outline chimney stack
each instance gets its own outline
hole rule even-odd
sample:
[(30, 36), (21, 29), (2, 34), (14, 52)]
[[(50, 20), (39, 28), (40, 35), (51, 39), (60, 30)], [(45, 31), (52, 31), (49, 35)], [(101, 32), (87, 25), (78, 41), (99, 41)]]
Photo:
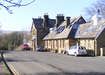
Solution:
[(56, 28), (59, 27), (60, 24), (64, 21), (64, 17), (63, 14), (57, 14), (56, 19)]
[(67, 28), (70, 23), (70, 18), (72, 17), (66, 17), (66, 26)]
[(44, 20), (43, 18), (44, 27), (49, 27), (49, 26), (48, 22), (49, 18), (48, 14), (44, 14)]
[(93, 25), (97, 25), (98, 23), (101, 19), (101, 17), (100, 10), (98, 9), (96, 14), (95, 15), (94, 14), (92, 18), (93, 22)]

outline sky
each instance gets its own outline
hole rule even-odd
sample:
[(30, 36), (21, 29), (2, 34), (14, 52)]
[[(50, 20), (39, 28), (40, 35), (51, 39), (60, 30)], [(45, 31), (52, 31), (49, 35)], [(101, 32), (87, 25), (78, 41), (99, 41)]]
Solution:
[(5, 9), (0, 9), (0, 22), (1, 30), (12, 31), (30, 31), (31, 29), (32, 22), (32, 18), (38, 18), (38, 16), (41, 16), (43, 19), (43, 16), (46, 12), (49, 16), (49, 18), (53, 18), (55, 19), (57, 14), (63, 14), (65, 16), (70, 16), (71, 18), (82, 15), (84, 17), (85, 12), (85, 8), (90, 7), (92, 3), (93, 3), (97, 0), (36, 0), (35, 2), (27, 6), (23, 7), (16, 8), (12, 8), (13, 12), (13, 14), (9, 14)]

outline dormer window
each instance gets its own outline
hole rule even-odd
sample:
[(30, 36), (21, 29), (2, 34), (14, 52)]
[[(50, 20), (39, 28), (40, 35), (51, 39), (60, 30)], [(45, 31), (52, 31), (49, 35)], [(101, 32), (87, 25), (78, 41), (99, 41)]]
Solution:
[(78, 24), (74, 24), (73, 27), (73, 29), (76, 29), (80, 26)]
[(83, 19), (80, 19), (79, 22), (80, 24), (83, 23)]
[(62, 27), (57, 28), (56, 32), (59, 33), (60, 33), (64, 30), (65, 26), (60, 26)]

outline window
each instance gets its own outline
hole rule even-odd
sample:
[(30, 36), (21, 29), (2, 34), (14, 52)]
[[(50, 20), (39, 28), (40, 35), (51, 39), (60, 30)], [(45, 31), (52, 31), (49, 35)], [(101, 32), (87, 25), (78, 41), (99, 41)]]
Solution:
[(51, 40), (49, 40), (49, 46), (51, 49)]
[(51, 40), (51, 48), (53, 48), (53, 40)]
[(62, 40), (60, 40), (60, 49), (62, 46)]
[(70, 49), (70, 50), (75, 49), (77, 49), (77, 46), (72, 46)]
[(45, 41), (45, 46), (47, 49), (47, 41)]
[(49, 39), (48, 41), (48, 49), (49, 47)]
[(60, 48), (60, 40), (58, 40), (58, 48)]
[(53, 49), (54, 47), (54, 39), (53, 41), (52, 45), (53, 43)]
[(74, 49), (77, 49), (77, 46), (74, 46)]
[(57, 48), (56, 39), (55, 42), (54, 46), (55, 44), (55, 48)]
[(32, 35), (36, 35), (34, 34), (36, 33), (34, 29), (32, 31)]
[(79, 23), (82, 23), (83, 21), (83, 19), (81, 19), (80, 18)]
[(57, 28), (56, 32), (59, 33), (60, 33), (64, 30), (65, 26), (60, 26), (62, 27)]
[(48, 41), (46, 41), (46, 45), (48, 48)]
[(56, 49), (57, 47), (58, 49), (59, 44), (58, 40), (55, 40), (55, 45), (54, 43)]
[(55, 48), (55, 40), (53, 40), (53, 48)]
[(65, 46), (65, 41), (63, 39), (63, 49)]
[(86, 48), (84, 47), (79, 47), (80, 50), (84, 50)]
[(86, 48), (86, 40), (84, 40), (84, 45)]
[(28, 44), (24, 44), (24, 46), (28, 46)]
[(88, 40), (88, 49), (90, 49), (90, 40)]
[(73, 29), (78, 29), (79, 24), (78, 26), (78, 24), (74, 24)]

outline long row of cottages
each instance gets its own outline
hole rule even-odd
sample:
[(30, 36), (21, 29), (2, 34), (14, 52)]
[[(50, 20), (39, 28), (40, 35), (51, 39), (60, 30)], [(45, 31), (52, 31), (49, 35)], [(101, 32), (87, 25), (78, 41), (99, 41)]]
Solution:
[(99, 56), (100, 54), (100, 48), (103, 48), (104, 52), (104, 56), (105, 54), (105, 47), (104, 49), (105, 45), (105, 20), (101, 20), (100, 16), (96, 15), (95, 15), (91, 18), (94, 19), (90, 22), (88, 24), (82, 16), (81, 16), (73, 18), (69, 17), (67, 17), (65, 18), (62, 14), (58, 14), (56, 17), (56, 19), (50, 19), (48, 15), (46, 14), (45, 13), (44, 18), (33, 18), (32, 27), (31, 26), (32, 38), (32, 46), (33, 50), (37, 50), (36, 49), (37, 46), (41, 46), (45, 49), (52, 51), (58, 51), (56, 52), (60, 53), (66, 50), (70, 47), (74, 45), (77, 45), (86, 47), (88, 54), (89, 55), (95, 56)]

